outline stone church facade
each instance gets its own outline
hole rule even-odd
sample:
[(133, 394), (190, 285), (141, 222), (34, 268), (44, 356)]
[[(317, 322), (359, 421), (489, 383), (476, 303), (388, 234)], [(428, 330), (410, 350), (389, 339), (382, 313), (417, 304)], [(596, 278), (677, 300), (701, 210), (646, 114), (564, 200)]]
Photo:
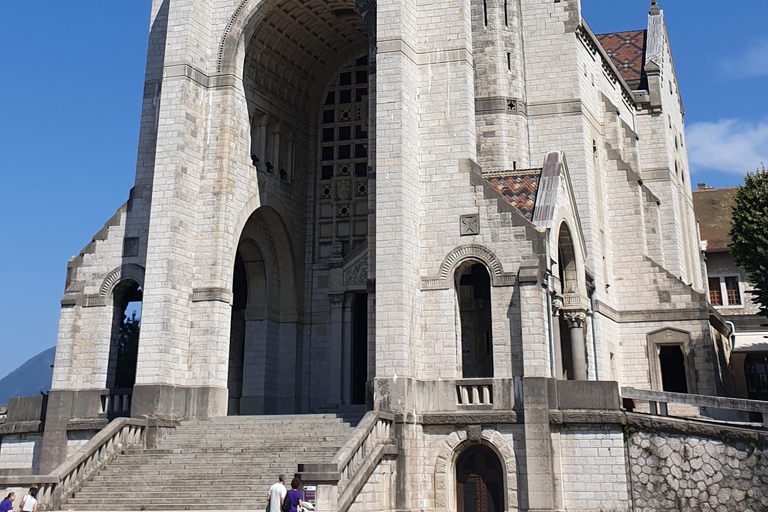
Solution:
[[(546, 401), (571, 393), (576, 401), (599, 400), (611, 380), (632, 388), (716, 395), (722, 392), (721, 340), (728, 330), (708, 307), (690, 188), (681, 99), (662, 11), (653, 3), (645, 30), (597, 36), (582, 18), (580, 0), (153, 0), (136, 181), (127, 202), (68, 266), (40, 471), (56, 468), (76, 444), (71, 421), (98, 417), (107, 410), (159, 422), (224, 416), (379, 410), (396, 417), (399, 456), (395, 465), (383, 461), (370, 480), (374, 486), (397, 473), (392, 510), (456, 509), (455, 461), (472, 442), (488, 447), (504, 469), (498, 492), (507, 510), (624, 510), (629, 500), (621, 426), (568, 427), (549, 422)], [(125, 312), (141, 303), (141, 323), (137, 354), (126, 354), (119, 341)], [(603, 474), (600, 494), (578, 483), (580, 473)]]

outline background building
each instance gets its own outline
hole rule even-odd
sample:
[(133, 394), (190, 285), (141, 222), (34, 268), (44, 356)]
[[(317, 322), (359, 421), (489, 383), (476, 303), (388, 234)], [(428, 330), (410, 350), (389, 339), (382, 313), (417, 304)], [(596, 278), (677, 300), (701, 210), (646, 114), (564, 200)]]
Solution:
[(730, 241), (729, 234), (732, 223), (732, 209), (735, 204), (736, 188), (713, 189), (701, 183), (693, 194), (694, 206), (699, 223), (708, 279), (709, 297), (710, 302), (723, 318), (733, 326), (731, 363), (734, 396), (768, 401), (768, 320), (759, 314), (759, 306), (753, 302), (752, 285), (747, 281), (744, 271), (735, 264), (729, 248)]

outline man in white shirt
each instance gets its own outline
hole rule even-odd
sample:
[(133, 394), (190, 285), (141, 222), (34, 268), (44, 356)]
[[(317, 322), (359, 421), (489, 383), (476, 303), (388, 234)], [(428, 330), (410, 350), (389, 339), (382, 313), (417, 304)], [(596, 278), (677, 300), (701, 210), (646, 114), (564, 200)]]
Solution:
[(288, 491), (285, 486), (285, 477), (282, 473), (278, 478), (278, 482), (272, 485), (269, 491), (268, 498), (269, 507), (268, 512), (281, 512), (281, 507)]

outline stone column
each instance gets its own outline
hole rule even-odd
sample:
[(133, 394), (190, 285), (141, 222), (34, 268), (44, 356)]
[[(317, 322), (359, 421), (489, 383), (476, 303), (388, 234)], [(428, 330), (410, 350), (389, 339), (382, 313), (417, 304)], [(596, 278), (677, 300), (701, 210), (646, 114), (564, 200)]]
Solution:
[(331, 309), (330, 342), (328, 375), (330, 379), (329, 385), (328, 406), (339, 406), (342, 402), (341, 390), (342, 388), (341, 383), (344, 327), (343, 320), (344, 293), (330, 293), (329, 298)]
[(343, 405), (351, 403), (351, 390), (353, 335), (352, 326), (353, 328), (352, 314), (355, 295), (350, 293), (343, 302), (343, 340), (341, 381), (342, 385), (342, 393), (341, 397)]
[(574, 380), (588, 380), (584, 331), (584, 327), (586, 322), (586, 311), (564, 311), (563, 316), (567, 323), (570, 333), (572, 356), (573, 360)]
[(553, 348), (555, 364), (555, 378), (562, 379), (564, 373), (562, 355), (560, 324), (560, 317), (562, 313), (563, 301), (561, 297), (555, 295), (552, 299), (552, 328)]

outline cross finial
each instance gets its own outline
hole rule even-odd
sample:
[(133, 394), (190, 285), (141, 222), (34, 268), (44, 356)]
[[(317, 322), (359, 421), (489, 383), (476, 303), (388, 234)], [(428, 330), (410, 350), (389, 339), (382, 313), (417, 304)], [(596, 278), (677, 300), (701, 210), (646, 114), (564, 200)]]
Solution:
[(659, 15), (660, 13), (660, 8), (659, 8), (657, 0), (651, 0), (651, 7), (649, 13), (651, 15)]

